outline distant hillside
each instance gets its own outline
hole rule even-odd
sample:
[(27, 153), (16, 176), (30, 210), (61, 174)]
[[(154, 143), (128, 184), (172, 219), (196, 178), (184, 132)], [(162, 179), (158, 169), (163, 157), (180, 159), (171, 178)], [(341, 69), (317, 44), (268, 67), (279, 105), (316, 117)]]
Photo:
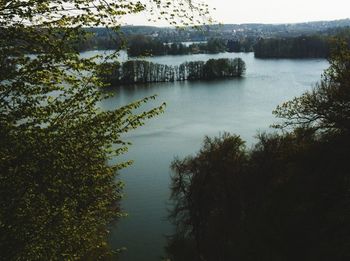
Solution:
[[(123, 38), (127, 39), (136, 35), (143, 35), (163, 43), (195, 42), (200, 41), (207, 41), (212, 38), (217, 38), (244, 43), (252, 46), (260, 40), (258, 39), (277, 38), (293, 38), (303, 36), (331, 36), (336, 34), (345, 28), (350, 28), (350, 19), (342, 19), (344, 20), (310, 22), (290, 24), (235, 24), (213, 25), (202, 26), (199, 28), (185, 27), (180, 30), (172, 27), (138, 26), (122, 26), (117, 35), (121, 34)], [(79, 50), (106, 49), (118, 49), (122, 41), (111, 30), (104, 28), (87, 28), (88, 31), (95, 33), (93, 38), (79, 44)], [(243, 48), (247, 50), (252, 48)]]
[[(317, 33), (322, 34), (331, 34), (333, 30), (346, 27), (350, 27), (350, 19), (342, 19), (343, 20), (309, 22), (289, 24), (231, 24), (215, 25), (201, 26), (200, 30), (189, 27), (178, 30), (172, 27), (139, 26), (125, 26), (121, 27), (121, 32), (125, 35), (135, 35), (139, 34), (144, 35), (151, 36), (165, 42), (194, 41), (203, 41), (215, 37), (227, 39), (253, 37), (253, 38), (260, 37), (264, 38), (269, 37), (296, 37), (302, 35), (309, 35)], [(104, 34), (107, 29), (101, 28), (94, 28), (90, 31), (94, 31), (99, 34)]]

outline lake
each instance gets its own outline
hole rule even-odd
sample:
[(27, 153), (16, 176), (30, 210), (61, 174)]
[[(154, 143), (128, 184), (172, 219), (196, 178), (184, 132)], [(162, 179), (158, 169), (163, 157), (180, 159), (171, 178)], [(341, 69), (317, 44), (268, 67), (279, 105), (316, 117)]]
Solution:
[(164, 114), (154, 119), (147, 121), (146, 125), (127, 135), (125, 139), (134, 143), (128, 153), (120, 160), (131, 159), (135, 161), (132, 166), (122, 171), (119, 177), (126, 183), (124, 191), (125, 195), (122, 201), (122, 207), (130, 215), (120, 220), (111, 231), (111, 243), (113, 247), (126, 247), (127, 251), (121, 255), (121, 261), (144, 261), (161, 260), (166, 242), (165, 236), (173, 233), (173, 228), (167, 220), (167, 210), (169, 203), (170, 164), (176, 156), (182, 157), (197, 152), (205, 135), (216, 136), (224, 132), (236, 133), (246, 140), (248, 148), (254, 144), (257, 132), (272, 131), (269, 126), (277, 121), (272, 115), (272, 111), (279, 104), (301, 94), (312, 87), (319, 79), (324, 69), (328, 68), (328, 61), (320, 59), (294, 60), (283, 59), (279, 60), (267, 60), (255, 59), (253, 53), (243, 54), (222, 53), (214, 55), (201, 54), (195, 55), (152, 57), (147, 59), (153, 62), (171, 65), (178, 65), (186, 61), (207, 60), (211, 58), (230, 58), (241, 57), (246, 63), (247, 71), (243, 79), (229, 79), (213, 81), (180, 82), (172, 83), (161, 83), (145, 85), (136, 85), (114, 88), (115, 96), (104, 102), (101, 106), (106, 109), (115, 108), (146, 96), (158, 94), (157, 100), (147, 105), (145, 109), (167, 102), (167, 106)]

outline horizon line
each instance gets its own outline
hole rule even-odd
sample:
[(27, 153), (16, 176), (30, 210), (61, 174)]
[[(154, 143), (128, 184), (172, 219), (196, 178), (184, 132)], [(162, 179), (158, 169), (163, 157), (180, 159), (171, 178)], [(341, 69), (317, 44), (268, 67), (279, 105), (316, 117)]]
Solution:
[(169, 26), (164, 25), (160, 25), (140, 24), (127, 24), (121, 25), (122, 27), (133, 26), (142, 26), (149, 27), (168, 28), (185, 27), (206, 26), (235, 25), (292, 25), (303, 24), (312, 23), (333, 22), (349, 20), (350, 22), (350, 17), (346, 17), (348, 18), (333, 19), (329, 20), (312, 20), (297, 22), (275, 22), (277, 23), (271, 22), (272, 23), (264, 22), (254, 22), (234, 23), (221, 23), (219, 22), (210, 24), (190, 25), (183, 26), (179, 25), (180, 26), (175, 26), (167, 25)]

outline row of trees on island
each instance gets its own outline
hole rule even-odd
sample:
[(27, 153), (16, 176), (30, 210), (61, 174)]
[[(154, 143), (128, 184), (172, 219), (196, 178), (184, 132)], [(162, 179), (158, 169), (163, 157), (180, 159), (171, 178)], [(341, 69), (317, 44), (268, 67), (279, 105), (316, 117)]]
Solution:
[(115, 63), (110, 63), (102, 64), (99, 69), (99, 74), (105, 82), (113, 85), (124, 84), (142, 83), (163, 82), (169, 82), (191, 80), (207, 80), (232, 77), (242, 77), (246, 69), (245, 62), (240, 58), (236, 58), (234, 59), (211, 59), (205, 62), (203, 61), (195, 61), (182, 63), (178, 66), (174, 66), (154, 63), (143, 60), (130, 60), (121, 64), (117, 62)]

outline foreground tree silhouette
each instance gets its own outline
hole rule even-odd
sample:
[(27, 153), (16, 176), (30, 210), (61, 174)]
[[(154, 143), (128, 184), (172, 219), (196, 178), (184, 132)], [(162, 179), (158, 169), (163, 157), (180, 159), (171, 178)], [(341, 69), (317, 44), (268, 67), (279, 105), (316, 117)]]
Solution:
[(349, 42), (338, 40), (333, 48), (333, 52), (332, 56), (329, 60), (331, 66), (324, 73), (320, 82), (315, 86), (313, 90), (304, 94), (300, 97), (298, 97), (277, 107), (274, 113), (277, 117), (284, 119), (283, 123), (276, 126), (281, 128), (298, 127), (311, 129), (329, 133), (349, 132), (350, 128), (350, 57)]
[(315, 89), (279, 107), (275, 113), (279, 116), (285, 118), (283, 134), (259, 134), (257, 144), (250, 150), (246, 150), (241, 139), (234, 135), (225, 135), (212, 139), (206, 138), (203, 147), (196, 156), (173, 161), (172, 192), (173, 206), (170, 217), (176, 226), (176, 234), (169, 238), (167, 252), (171, 260), (204, 260), (209, 261), (240, 260), (244, 261), (269, 260), (303, 260), (307, 261), (334, 260), (341, 261), (350, 259), (349, 241), (350, 235), (350, 192), (349, 165), (350, 143), (348, 114), (350, 110), (349, 75), (350, 49), (348, 45), (340, 44), (341, 48), (336, 49), (330, 61), (330, 67), (325, 72), (321, 82)]
[[(71, 260), (86, 259), (97, 260), (112, 254), (107, 245), (107, 225), (121, 215), (118, 203), (121, 195), (121, 183), (115, 181), (116, 172), (130, 163), (119, 163), (113, 166), (107, 165), (107, 160), (124, 152), (128, 144), (121, 139), (121, 135), (143, 124), (145, 120), (162, 112), (164, 104), (147, 112), (136, 113), (135, 110), (154, 97), (149, 97), (111, 111), (101, 111), (97, 106), (99, 102), (107, 97), (99, 89), (104, 86), (96, 73), (97, 65), (95, 59), (82, 59), (74, 46), (90, 36), (82, 27), (93, 26), (102, 26), (113, 27), (116, 31), (119, 25), (118, 21), (123, 15), (136, 13), (146, 10), (163, 14), (159, 18), (167, 20), (173, 25), (194, 23), (194, 17), (206, 16), (206, 6), (196, 5), (190, 1), (178, 1), (170, 3), (166, 1), (150, 1), (143, 5), (139, 2), (99, 0), (28, 1), (17, 0), (0, 2), (0, 214), (0, 251), (2, 260)], [(116, 52), (105, 59), (117, 58)], [(192, 11), (182, 15), (184, 7)]]
[[(228, 224), (238, 224), (241, 218), (242, 200), (240, 190), (240, 185), (245, 165), (247, 161), (247, 157), (244, 144), (240, 137), (226, 133), (221, 136), (213, 139), (208, 137), (205, 138), (202, 148), (195, 157), (188, 157), (182, 160), (177, 159), (172, 164), (172, 168), (176, 174), (172, 178), (172, 199), (175, 203), (171, 217), (177, 226), (177, 234), (175, 238), (176, 243), (179, 237), (184, 239), (191, 245), (191, 239), (194, 248), (192, 254), (186, 253), (188, 260), (202, 260), (198, 257), (203, 257), (203, 260), (228, 260), (229, 256), (228, 251), (234, 246), (232, 238), (236, 232), (232, 226), (228, 226)], [(181, 255), (183, 251), (177, 247), (173, 253), (175, 260), (180, 260), (185, 258)]]

